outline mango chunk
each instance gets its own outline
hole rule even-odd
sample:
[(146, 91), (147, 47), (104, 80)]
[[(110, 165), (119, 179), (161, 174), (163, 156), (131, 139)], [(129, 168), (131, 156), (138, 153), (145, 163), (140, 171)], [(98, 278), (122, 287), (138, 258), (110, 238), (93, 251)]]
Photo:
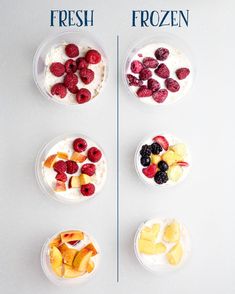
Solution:
[(148, 240), (145, 240), (139, 239), (138, 244), (138, 248), (140, 253), (149, 254), (149, 255), (160, 254), (166, 251), (166, 248), (164, 244), (162, 243), (155, 243)]
[(90, 258), (91, 257), (93, 252), (84, 248), (82, 250), (78, 252), (74, 259), (73, 264), (74, 269), (81, 272), (86, 272), (88, 267), (88, 265)]
[(156, 239), (160, 229), (160, 225), (158, 224), (154, 224), (151, 228), (147, 227), (143, 228), (140, 235), (140, 239), (148, 240), (150, 241), (154, 241)]
[(83, 240), (84, 238), (84, 233), (80, 231), (68, 231), (64, 232), (60, 234), (62, 243), (64, 243), (72, 241)]
[(66, 244), (62, 244), (59, 248), (59, 249), (61, 253), (63, 258), (63, 262), (66, 264), (70, 265), (71, 266), (75, 257), (75, 256), (78, 252), (78, 250), (71, 248), (69, 248)]
[(81, 276), (84, 275), (85, 272), (81, 272), (74, 269), (72, 266), (65, 264), (64, 267), (64, 272), (63, 277), (66, 278), (76, 278)]
[(95, 266), (94, 262), (90, 259), (88, 263), (87, 270), (88, 274), (89, 273), (93, 271)]
[(167, 225), (164, 232), (164, 236), (163, 237), (164, 241), (171, 243), (174, 242), (178, 242), (180, 238), (180, 226), (178, 222), (174, 221), (171, 224)]
[(171, 249), (166, 255), (168, 262), (172, 265), (178, 265), (180, 262), (183, 256), (183, 249), (181, 244), (179, 243), (178, 243), (171, 248)]
[(61, 266), (62, 264), (62, 255), (58, 248), (54, 246), (50, 249), (50, 262), (53, 268), (56, 268)]

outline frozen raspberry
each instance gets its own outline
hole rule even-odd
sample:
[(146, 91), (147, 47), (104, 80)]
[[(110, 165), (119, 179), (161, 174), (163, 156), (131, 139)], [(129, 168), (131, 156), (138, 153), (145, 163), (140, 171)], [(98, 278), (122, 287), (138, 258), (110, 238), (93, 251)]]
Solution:
[(171, 78), (169, 78), (165, 80), (165, 85), (168, 90), (172, 92), (176, 92), (179, 91), (180, 87), (179, 83), (175, 80)]
[(90, 64), (96, 64), (100, 62), (101, 61), (101, 57), (100, 53), (96, 50), (92, 49), (93, 50), (90, 50), (86, 53), (85, 58), (86, 61)]
[(95, 147), (91, 147), (88, 151), (87, 155), (89, 160), (92, 162), (97, 162), (101, 159), (102, 155), (101, 151), (97, 148)]
[(66, 182), (67, 180), (67, 175), (64, 173), (58, 173), (56, 176), (56, 180), (63, 182)]
[(158, 61), (155, 59), (151, 57), (147, 57), (143, 59), (143, 65), (148, 68), (156, 68), (158, 64)]
[(145, 69), (142, 69), (139, 75), (140, 80), (148, 80), (152, 75), (151, 69), (150, 71), (148, 68), (143, 68)]
[(149, 178), (153, 178), (155, 176), (157, 169), (157, 165), (153, 164), (152, 164), (147, 167), (142, 169), (143, 174), (147, 177)]
[(79, 54), (79, 48), (74, 44), (68, 44), (67, 46), (66, 44), (65, 51), (66, 55), (71, 58), (74, 58), (78, 56)]
[(179, 80), (183, 80), (184, 79), (189, 75), (190, 71), (188, 68), (180, 68), (176, 70), (176, 74)]
[(66, 165), (67, 169), (66, 167), (66, 172), (69, 174), (73, 174), (78, 171), (78, 166), (76, 162), (71, 160), (67, 160), (69, 161), (66, 161)]
[(76, 95), (76, 99), (79, 104), (82, 104), (88, 102), (91, 98), (91, 93), (88, 89), (82, 88), (80, 89), (79, 89)]
[(64, 83), (67, 88), (71, 88), (77, 84), (78, 83), (78, 79), (77, 75), (73, 73), (68, 73), (70, 74), (66, 74), (64, 79)]
[(64, 84), (62, 83), (58, 83), (54, 85), (53, 85), (51, 89), (51, 93), (52, 95), (56, 95), (60, 97), (60, 98), (64, 98), (66, 96), (67, 92), (67, 90)]
[(167, 59), (169, 55), (169, 50), (166, 48), (161, 48), (163, 47), (159, 48), (155, 51), (155, 56), (158, 60), (163, 61)]
[(76, 85), (68, 88), (69, 92), (73, 93), (71, 94), (76, 94), (78, 91), (79, 90), (77, 86)]
[(65, 72), (65, 67), (62, 63), (58, 62), (55, 62), (50, 65), (50, 70), (52, 74), (58, 77), (62, 76)]
[(66, 73), (72, 73), (76, 72), (77, 68), (77, 66), (76, 62), (72, 59), (68, 59), (65, 63), (65, 69)]
[(137, 93), (136, 91), (138, 97), (148, 97), (152, 95), (152, 90), (148, 89), (147, 86), (141, 86), (137, 91)]
[(154, 92), (159, 90), (160, 88), (160, 83), (156, 80), (152, 78), (150, 78), (147, 83), (148, 89), (152, 90)]
[(131, 86), (141, 86), (143, 85), (143, 81), (142, 81), (138, 79), (134, 76), (130, 74), (127, 74), (128, 85), (129, 84)]
[(143, 64), (139, 61), (137, 60), (135, 60), (131, 62), (131, 64), (130, 68), (133, 73), (140, 73), (140, 72), (143, 68)]
[(84, 68), (87, 68), (88, 66), (88, 64), (84, 57), (79, 57), (76, 61), (77, 65), (77, 69), (80, 70)]
[(81, 152), (85, 151), (87, 147), (87, 143), (86, 140), (85, 140), (82, 138), (79, 138), (75, 139), (73, 143), (73, 147), (76, 152)]
[(86, 174), (90, 176), (94, 175), (96, 170), (96, 166), (93, 164), (84, 164), (81, 169), (81, 172), (84, 174)]
[(165, 89), (161, 89), (158, 91), (154, 92), (152, 96), (153, 96), (153, 98), (157, 103), (161, 103), (164, 102), (168, 95), (168, 91)]
[(94, 79), (94, 73), (91, 69), (85, 68), (83, 70), (82, 68), (79, 72), (80, 77), (82, 81), (84, 84), (88, 84), (92, 82)]
[(161, 63), (163, 64), (160, 64), (156, 70), (154, 71), (156, 74), (157, 75), (160, 77), (165, 79), (169, 77), (170, 76), (170, 72), (168, 68), (165, 64)]
[(83, 185), (81, 187), (81, 192), (83, 196), (89, 196), (93, 195), (95, 191), (95, 187), (94, 184), (90, 183), (89, 184)]
[(66, 167), (66, 162), (62, 160), (60, 160), (54, 163), (53, 168), (56, 172), (60, 173), (64, 173), (66, 171), (67, 165)]

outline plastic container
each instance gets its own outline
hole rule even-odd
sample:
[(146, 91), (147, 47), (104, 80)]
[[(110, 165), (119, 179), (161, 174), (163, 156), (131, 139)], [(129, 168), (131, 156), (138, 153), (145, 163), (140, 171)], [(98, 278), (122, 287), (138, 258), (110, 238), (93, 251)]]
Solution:
[[(80, 203), (91, 199), (95, 197), (102, 189), (104, 185), (106, 179), (107, 171), (107, 164), (104, 152), (101, 147), (96, 144), (96, 143), (86, 136), (79, 134), (70, 134), (66, 135), (63, 135), (55, 138), (44, 146), (40, 151), (38, 155), (36, 160), (35, 171), (37, 181), (39, 185), (43, 192), (51, 198), (59, 201), (65, 203), (72, 203), (70, 204)], [(43, 163), (50, 154), (55, 154), (59, 151), (66, 151), (70, 156), (73, 152), (72, 141), (77, 138), (83, 138), (88, 142), (88, 146), (85, 152), (91, 147), (97, 147), (102, 153), (102, 157), (97, 163), (93, 163), (96, 165), (96, 172), (99, 164), (99, 170), (104, 173), (100, 179), (99, 186), (92, 181), (94, 184), (96, 189), (94, 194), (90, 196), (82, 196), (79, 191), (79, 188), (75, 188), (69, 189), (65, 192), (55, 192), (53, 189), (56, 180), (55, 179), (56, 173), (54, 173), (53, 169), (45, 168), (43, 165)], [(80, 170), (82, 165), (86, 163), (92, 163), (89, 161), (85, 161), (82, 163), (78, 163), (79, 168), (78, 173), (72, 174), (67, 174), (68, 180), (70, 176), (71, 176), (80, 174)], [(47, 179), (46, 181), (44, 175), (50, 176), (46, 178), (51, 180), (49, 183)]]
[[(46, 65), (45, 63), (47, 55), (51, 49), (63, 44), (70, 43), (74, 43), (81, 47), (89, 47), (98, 50), (102, 56), (102, 59), (105, 65), (105, 69), (101, 88), (96, 96), (98, 96), (103, 89), (107, 78), (108, 72), (108, 63), (106, 55), (104, 51), (97, 41), (88, 33), (73, 31), (64, 32), (51, 35), (41, 43), (36, 52), (33, 61), (33, 74), (34, 80), (40, 92), (47, 98), (51, 101), (53, 101), (63, 105), (75, 105), (80, 107), (84, 104), (77, 104), (75, 97), (73, 100), (71, 97), (72, 94), (68, 91), (70, 97), (69, 99), (64, 98), (62, 99), (56, 96), (52, 96), (50, 92), (46, 89), (45, 85), (45, 81)], [(57, 78), (57, 82), (63, 82), (59, 80), (64, 78)], [(88, 102), (94, 101), (95, 97)], [(85, 88), (90, 85), (84, 85)], [(82, 57), (80, 53), (78, 57)], [(92, 64), (91, 67), (92, 70)]]

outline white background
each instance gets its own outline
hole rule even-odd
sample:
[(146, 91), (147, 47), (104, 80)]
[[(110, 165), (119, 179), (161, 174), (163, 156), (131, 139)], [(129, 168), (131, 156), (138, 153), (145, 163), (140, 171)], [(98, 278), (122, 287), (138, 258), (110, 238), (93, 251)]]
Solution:
[[(39, 257), (41, 248), (47, 237), (64, 228), (76, 227), (85, 229), (96, 237), (102, 250), (102, 262), (96, 275), (90, 282), (69, 290), (84, 293), (162, 293), (193, 294), (200, 293), (235, 293), (234, 271), (235, 267), (234, 164), (235, 143), (234, 132), (234, 54), (235, 50), (233, 13), (235, 6), (233, 1), (148, 1), (108, 1), (73, 1), (60, 1), (52, 6), (52, 1), (12, 1), (2, 0), (0, 6), (0, 31), (1, 35), (0, 60), (1, 129), (0, 160), (1, 164), (0, 209), (1, 242), (0, 259), (0, 292), (6, 294), (19, 293), (68, 293), (68, 289), (56, 287), (48, 281), (41, 270)], [(104, 91), (94, 102), (82, 108), (67, 108), (48, 101), (39, 92), (32, 79), (32, 59), (37, 46), (48, 34), (65, 29), (50, 28), (50, 9), (95, 9), (95, 27), (86, 29), (99, 39), (109, 58), (109, 79)], [(122, 65), (130, 47), (142, 38), (159, 31), (168, 31), (184, 40), (191, 49), (197, 73), (192, 90), (182, 103), (159, 110), (143, 105), (129, 95), (120, 79), (120, 181), (120, 283), (116, 282), (116, 34), (120, 35), (120, 60)], [(58, 135), (73, 132), (84, 133), (98, 142), (106, 152), (109, 165), (109, 172), (106, 185), (99, 197), (80, 206), (67, 206), (44, 197), (35, 180), (34, 169), (35, 158), (41, 146)], [(193, 247), (192, 258), (186, 266), (179, 271), (169, 275), (156, 276), (144, 270), (138, 263), (133, 252), (133, 240), (136, 229), (142, 221), (160, 213), (181, 218), (191, 232)], [(139, 180), (134, 170), (133, 157), (136, 146), (143, 137), (158, 130), (165, 130), (185, 140), (190, 144), (193, 157), (193, 168), (185, 182), (171, 189), (155, 191), (150, 189)], [(189, 28), (131, 28), (131, 9), (190, 9)]]

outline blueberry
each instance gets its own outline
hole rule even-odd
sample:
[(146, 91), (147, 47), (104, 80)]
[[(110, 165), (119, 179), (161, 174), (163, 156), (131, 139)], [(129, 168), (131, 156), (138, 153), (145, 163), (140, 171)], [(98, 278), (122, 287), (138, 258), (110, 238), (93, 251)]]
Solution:
[(142, 156), (140, 160), (142, 166), (149, 166), (151, 161), (150, 158), (151, 157), (146, 157)]
[(161, 160), (158, 164), (158, 168), (162, 171), (164, 171), (164, 172), (168, 170), (168, 165), (165, 161)]

